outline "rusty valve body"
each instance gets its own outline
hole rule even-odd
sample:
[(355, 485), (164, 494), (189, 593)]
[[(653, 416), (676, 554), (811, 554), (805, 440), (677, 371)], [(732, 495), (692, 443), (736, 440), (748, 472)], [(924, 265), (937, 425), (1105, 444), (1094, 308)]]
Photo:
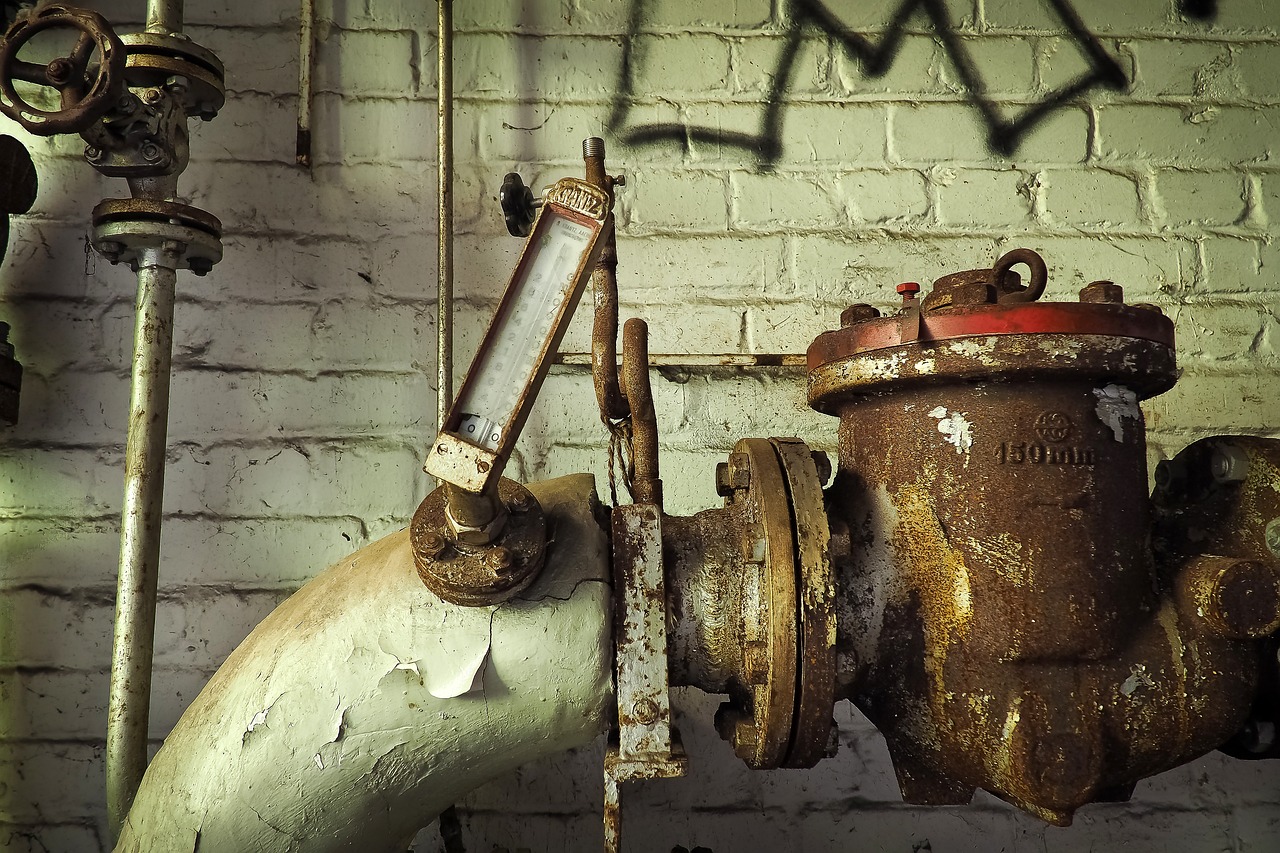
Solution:
[[(1145, 429), (1138, 401), (1170, 389), (1176, 380), (1172, 324), (1153, 306), (1125, 306), (1118, 285), (1098, 281), (1082, 290), (1079, 303), (1036, 303), (1046, 279), (1042, 260), (1021, 249), (990, 268), (948, 275), (921, 301), (905, 290), (902, 313), (887, 318), (862, 305), (844, 313), (844, 328), (821, 335), (808, 350), (810, 404), (840, 418), (838, 474), (826, 497), (833, 535), (847, 529), (850, 557), (836, 566), (841, 656), (838, 692), (858, 705), (886, 736), (905, 800), (918, 803), (964, 803), (981, 787), (1050, 822), (1067, 825), (1074, 810), (1087, 802), (1128, 797), (1136, 781), (1215, 749), (1241, 729), (1253, 704), (1280, 597), (1280, 565), (1264, 531), (1280, 507), (1241, 513), (1238, 502), (1275, 476), (1278, 444), (1255, 439), (1213, 458), (1223, 472), (1192, 496), (1165, 489), (1160, 547), (1152, 551), (1153, 510), (1147, 491)], [(1215, 535), (1175, 536), (1188, 517)], [(1031, 266), (1032, 284), (1024, 289), (1011, 265)]]

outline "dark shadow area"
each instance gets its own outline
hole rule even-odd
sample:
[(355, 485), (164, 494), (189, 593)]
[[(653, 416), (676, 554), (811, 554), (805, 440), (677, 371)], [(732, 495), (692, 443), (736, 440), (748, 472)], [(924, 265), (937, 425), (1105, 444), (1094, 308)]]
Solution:
[[(637, 38), (647, 23), (648, 0), (633, 0), (618, 87), (607, 128), (632, 146), (672, 141), (687, 149), (692, 142), (712, 142), (756, 153), (762, 170), (770, 170), (782, 153), (785, 98), (789, 87), (795, 60), (805, 34), (815, 31), (826, 35), (848, 55), (860, 59), (867, 76), (880, 79), (890, 71), (913, 15), (924, 15), (955, 67), (970, 102), (983, 118), (992, 150), (1004, 156), (1012, 155), (1024, 137), (1055, 109), (1098, 86), (1124, 92), (1130, 83), (1121, 67), (1086, 26), (1068, 0), (1047, 0), (1089, 66), (1085, 73), (1049, 92), (1008, 119), (988, 95), (981, 70), (950, 17), (945, 0), (904, 0), (894, 12), (881, 39), (874, 41), (852, 30), (822, 0), (785, 0), (782, 8), (786, 14), (785, 42), (773, 70), (773, 83), (762, 104), (759, 133), (726, 132), (707, 127), (678, 124), (626, 125), (636, 95)], [(1183, 0), (1183, 7), (1217, 7), (1213, 0)]]

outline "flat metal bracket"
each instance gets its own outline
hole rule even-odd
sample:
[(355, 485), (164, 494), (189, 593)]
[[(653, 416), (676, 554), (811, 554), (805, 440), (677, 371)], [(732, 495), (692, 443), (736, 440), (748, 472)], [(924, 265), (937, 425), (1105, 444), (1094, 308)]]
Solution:
[(677, 733), (671, 725), (665, 583), (662, 556), (661, 509), (655, 504), (645, 503), (614, 507), (612, 516), (613, 562), (616, 603), (616, 682), (618, 706), (618, 728), (605, 759), (605, 853), (621, 853), (621, 782), (642, 779), (669, 778), (684, 775), (688, 763)]

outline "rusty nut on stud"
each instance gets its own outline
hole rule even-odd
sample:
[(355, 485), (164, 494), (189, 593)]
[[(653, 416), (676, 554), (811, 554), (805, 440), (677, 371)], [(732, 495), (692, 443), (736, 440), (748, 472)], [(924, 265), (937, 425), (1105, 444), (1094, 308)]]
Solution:
[(546, 546), (546, 518), (536, 499), (520, 484), (505, 478), (498, 483), (498, 498), (504, 507), (521, 506), (522, 510), (509, 515), (492, 542), (471, 544), (452, 533), (445, 487), (435, 490), (419, 506), (410, 525), (410, 540), (417, 572), (424, 585), (444, 601), (465, 606), (490, 606), (510, 600), (532, 584), (543, 566)]

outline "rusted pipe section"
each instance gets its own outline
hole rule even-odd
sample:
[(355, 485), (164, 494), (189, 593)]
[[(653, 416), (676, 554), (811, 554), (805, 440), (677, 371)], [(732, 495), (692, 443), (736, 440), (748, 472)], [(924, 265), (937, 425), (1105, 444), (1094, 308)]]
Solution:
[(146, 32), (168, 35), (182, 32), (184, 4), (183, 0), (148, 0), (148, 6)]
[(438, 0), (438, 70), (437, 113), (438, 165), (437, 174), (438, 222), (437, 363), (437, 430), (442, 429), (453, 400), (453, 347), (454, 269), (453, 246), (454, 225), (453, 210), (453, 90), (452, 56), (453, 46), (452, 0)]
[[(595, 308), (592, 337), (592, 369), (597, 398), (602, 418), (607, 421), (625, 418), (630, 414), (630, 407), (619, 386), (616, 343), (618, 327), (619, 305), (616, 273), (618, 262), (615, 233), (611, 232), (592, 277), (592, 283)], [(608, 194), (610, 209), (614, 206), (614, 186), (624, 184), (622, 177), (610, 177), (605, 170), (605, 145), (602, 138), (593, 137), (583, 141), (583, 153), (586, 179)]]
[(662, 508), (662, 483), (660, 478), (658, 452), (658, 431), (649, 376), (647, 324), (639, 318), (631, 318), (623, 326), (623, 379), (632, 420), (634, 475), (634, 497), (637, 503), (651, 503)]
[(147, 765), (147, 742), (169, 400), (177, 253), (176, 247), (144, 249), (139, 263), (129, 428), (125, 462), (125, 487), (110, 688), (106, 750), (108, 811), (111, 836), (117, 837)]

